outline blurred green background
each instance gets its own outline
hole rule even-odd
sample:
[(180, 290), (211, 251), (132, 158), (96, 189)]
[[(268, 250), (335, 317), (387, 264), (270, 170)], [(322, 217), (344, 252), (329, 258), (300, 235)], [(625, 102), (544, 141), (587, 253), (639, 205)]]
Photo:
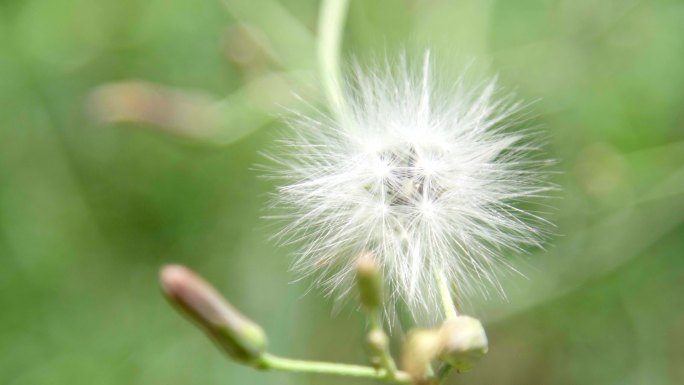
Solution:
[[(157, 270), (163, 263), (178, 262), (192, 267), (217, 285), (237, 307), (265, 326), (273, 352), (304, 358), (364, 363), (362, 319), (350, 305), (333, 314), (333, 306), (314, 291), (306, 296), (307, 282), (291, 284), (289, 250), (275, 248), (268, 239), (274, 230), (262, 217), (271, 187), (253, 167), (264, 159), (257, 152), (271, 146), (281, 124), (271, 116), (294, 103), (293, 91), (317, 100), (314, 40), (318, 1), (182, 0), (4, 0), (0, 4), (0, 384), (329, 384), (364, 383), (328, 377), (258, 372), (229, 362), (199, 333), (169, 307), (158, 293)], [(467, 311), (485, 319), (490, 335), (490, 355), (473, 371), (450, 379), (452, 384), (684, 384), (684, 2), (620, 0), (352, 1), (345, 33), (344, 53), (362, 58), (398, 52), (402, 47), (432, 48), (444, 68), (460, 68), (464, 58), (473, 58), (489, 73), (499, 73), (502, 85), (535, 103), (535, 120), (549, 135), (548, 152), (559, 161), (554, 179), (563, 188), (547, 203), (554, 207), (547, 216), (558, 225), (546, 249), (511, 260), (527, 275), (504, 278), (509, 300), (471, 298)]]

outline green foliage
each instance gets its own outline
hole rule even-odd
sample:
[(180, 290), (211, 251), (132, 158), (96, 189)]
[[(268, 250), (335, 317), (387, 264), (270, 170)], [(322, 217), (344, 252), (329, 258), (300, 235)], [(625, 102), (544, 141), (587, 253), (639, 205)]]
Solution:
[[(298, 357), (358, 363), (364, 356), (362, 317), (350, 307), (331, 317), (331, 305), (315, 293), (302, 298), (307, 282), (290, 285), (288, 252), (267, 241), (275, 230), (261, 218), (272, 184), (259, 178), (254, 164), (266, 162), (257, 152), (275, 144), (278, 105), (292, 105), (291, 91), (322, 98), (314, 85), (316, 1), (180, 0), (163, 1), (33, 0), (0, 3), (0, 371), (0, 383), (16, 385), (41, 384), (347, 384), (347, 380), (259, 372), (228, 362), (198, 333), (170, 310), (159, 294), (157, 268), (171, 261), (188, 265), (210, 279), (239, 308), (268, 330), (270, 350)], [(344, 49), (363, 59), (402, 49), (431, 48), (444, 67), (458, 68), (475, 57), (475, 67), (500, 75), (501, 83), (529, 100), (537, 99), (534, 120), (547, 132), (549, 153), (557, 160), (555, 182), (562, 188), (543, 210), (556, 225), (547, 249), (510, 259), (529, 279), (514, 275), (505, 279), (510, 301), (473, 298), (466, 311), (479, 316), (488, 328), (490, 352), (474, 370), (450, 380), (457, 384), (675, 384), (684, 383), (684, 258), (684, 38), (684, 4), (679, 1), (445, 1), (351, 1)], [(180, 121), (181, 134), (168, 136), (164, 122), (105, 121), (92, 110), (92, 96), (102, 85), (137, 79), (199, 97), (192, 100), (212, 106), (208, 127), (219, 134), (184, 140)], [(247, 23), (256, 35), (238, 35), (239, 23)]]

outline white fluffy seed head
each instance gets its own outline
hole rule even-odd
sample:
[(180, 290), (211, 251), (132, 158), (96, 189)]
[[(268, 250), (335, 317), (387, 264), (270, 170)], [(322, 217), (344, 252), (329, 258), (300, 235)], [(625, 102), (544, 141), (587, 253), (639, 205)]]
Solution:
[(521, 104), (512, 102), (510, 97), (498, 98), (494, 80), (470, 89), (461, 81), (450, 87), (439, 87), (432, 74), (428, 54), (422, 66), (412, 66), (402, 58), (397, 65), (386, 65), (375, 71), (363, 71), (359, 65), (349, 78), (344, 97), (346, 108), (342, 118), (336, 119), (321, 113), (313, 115), (299, 114), (290, 121), (290, 136), (282, 141), (281, 153), (270, 156), (280, 165), (274, 174), (282, 183), (275, 194), (274, 205), (284, 210), (287, 223), (277, 237), (281, 243), (300, 245), (294, 268), (303, 275), (315, 275), (317, 284), (329, 292), (343, 296), (353, 289), (355, 259), (369, 251), (387, 280), (388, 306), (400, 301), (407, 304), (414, 317), (420, 320), (436, 319), (441, 315), (437, 274), (443, 275), (460, 297), (479, 291), (501, 290), (496, 277), (501, 267), (507, 266), (501, 255), (504, 251), (538, 244), (543, 233), (537, 227), (541, 219), (518, 207), (520, 203), (544, 194), (549, 188), (540, 167), (543, 162), (533, 159), (530, 153), (536, 150), (525, 133), (509, 131), (521, 123)]

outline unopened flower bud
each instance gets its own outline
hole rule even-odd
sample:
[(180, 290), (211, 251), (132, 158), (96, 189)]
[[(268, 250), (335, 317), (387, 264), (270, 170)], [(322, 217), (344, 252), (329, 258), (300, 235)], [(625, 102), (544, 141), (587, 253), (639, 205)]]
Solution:
[(488, 340), (484, 329), (480, 321), (474, 318), (466, 316), (458, 316), (459, 317), (446, 321), (439, 330), (442, 345), (440, 358), (451, 365), (460, 372), (468, 370), (488, 352)]
[(468, 316), (458, 316), (445, 322), (441, 327), (434, 329), (416, 329), (411, 331), (407, 338), (402, 358), (402, 367), (416, 382), (425, 379), (432, 360), (440, 359), (450, 365), (459, 372), (468, 371), (471, 367), (488, 352), (488, 341), (483, 327), (479, 320)]
[(361, 256), (356, 262), (357, 280), (357, 284), (359, 288), (360, 301), (367, 309), (376, 309), (381, 307), (383, 302), (383, 291), (381, 275), (377, 265), (373, 260), (371, 255), (366, 253)]
[(95, 121), (106, 124), (115, 123), (139, 123), (153, 127), (163, 132), (198, 140), (208, 139), (220, 135), (220, 128), (216, 117), (211, 115), (211, 107), (216, 100), (202, 93), (176, 89), (148, 82), (132, 80), (105, 84), (95, 89), (90, 95), (88, 101), (88, 106), (90, 114)]
[(432, 329), (414, 329), (408, 334), (402, 355), (402, 368), (418, 383), (426, 378), (431, 362), (439, 356), (442, 346), (442, 340), (440, 330)]
[(367, 336), (367, 342), (371, 352), (372, 353), (370, 357), (371, 363), (374, 367), (378, 368), (382, 365), (382, 361), (381, 357), (384, 352), (388, 350), (389, 346), (389, 339), (385, 333), (381, 330), (377, 329), (369, 332)]
[(236, 361), (247, 364), (256, 364), (266, 348), (266, 337), (261, 327), (241, 314), (222, 297), (212, 286), (190, 270), (182, 266), (170, 265), (162, 268), (160, 276), (163, 292), (169, 300), (194, 321), (215, 341), (220, 348)]
[(388, 348), (389, 340), (387, 336), (383, 331), (379, 330), (373, 330), (368, 334), (367, 338), (368, 344), (374, 349), (372, 350), (381, 351)]

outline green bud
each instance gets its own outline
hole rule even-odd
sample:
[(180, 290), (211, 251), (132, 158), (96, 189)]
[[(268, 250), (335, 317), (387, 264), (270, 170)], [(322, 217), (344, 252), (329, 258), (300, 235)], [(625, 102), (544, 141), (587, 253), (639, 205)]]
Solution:
[(373, 260), (371, 254), (365, 253), (356, 261), (357, 280), (360, 296), (360, 301), (367, 309), (377, 309), (381, 307), (383, 302), (383, 290), (381, 274), (376, 264)]
[(247, 364), (256, 365), (264, 352), (267, 342), (265, 334), (258, 325), (241, 314), (232, 306), (208, 283), (192, 271), (182, 266), (176, 265), (162, 267), (160, 276), (162, 288), (165, 295), (179, 310), (190, 318), (213, 339), (221, 349), (236, 361)]

